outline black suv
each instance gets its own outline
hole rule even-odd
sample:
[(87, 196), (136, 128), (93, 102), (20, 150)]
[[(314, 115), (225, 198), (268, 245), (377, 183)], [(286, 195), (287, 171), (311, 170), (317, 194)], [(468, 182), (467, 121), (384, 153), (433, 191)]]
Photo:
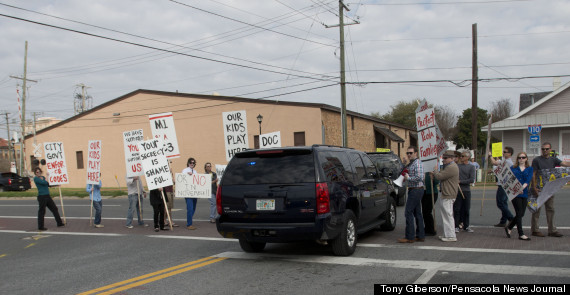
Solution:
[(0, 173), (0, 192), (7, 191), (23, 191), (31, 189), (31, 179), (28, 177), (22, 177), (15, 173), (9, 172)]
[(401, 187), (393, 183), (401, 174), (404, 168), (404, 166), (400, 158), (395, 154), (391, 151), (387, 152), (371, 152), (367, 153), (374, 163), (379, 171), (384, 174), (384, 176), (391, 180), (390, 182), (394, 188), (393, 197), (397, 205), (401, 206), (405, 205), (406, 201), (407, 186), (407, 182), (404, 182)]
[(224, 238), (237, 238), (243, 250), (247, 252), (261, 252), (267, 243), (312, 240), (331, 243), (334, 255), (350, 256), (355, 250), (357, 242), (357, 235), (373, 229), (394, 230), (396, 222), (396, 211), (395, 202), (388, 192), (388, 184), (380, 177), (374, 164), (365, 153), (352, 149), (328, 146), (316, 145), (312, 146), (250, 150), (237, 153), (228, 164), (217, 192), (217, 209), (220, 216), (216, 220), (217, 230)]

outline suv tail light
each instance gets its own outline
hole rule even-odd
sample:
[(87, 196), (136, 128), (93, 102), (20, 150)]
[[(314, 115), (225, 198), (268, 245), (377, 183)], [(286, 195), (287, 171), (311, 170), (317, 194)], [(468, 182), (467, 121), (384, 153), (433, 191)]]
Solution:
[(11, 177), (8, 181), (8, 185), (12, 185), (12, 180)]
[(322, 214), (331, 212), (330, 211), (330, 200), (328, 186), (326, 182), (322, 183), (316, 183), (316, 198), (317, 210), (317, 214)]
[(216, 204), (218, 215), (222, 215), (222, 204), (221, 200), (222, 188), (221, 186), (218, 186), (216, 194)]

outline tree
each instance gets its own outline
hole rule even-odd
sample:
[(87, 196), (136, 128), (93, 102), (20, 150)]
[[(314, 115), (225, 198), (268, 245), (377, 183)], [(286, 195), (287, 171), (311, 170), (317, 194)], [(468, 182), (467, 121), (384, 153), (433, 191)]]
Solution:
[(471, 108), (467, 108), (469, 109), (464, 110), (461, 116), (458, 118), (456, 128), (458, 133), (453, 137), (453, 141), (457, 144), (458, 147), (470, 148), (471, 149), (475, 148), (479, 151), (484, 151), (485, 149), (487, 134), (481, 131), (481, 127), (487, 125), (489, 116), (486, 110), (478, 108), (477, 115), (477, 127), (478, 133), (477, 137), (478, 141), (476, 147), (473, 146), (472, 141), (472, 122)]
[(493, 117), (493, 122), (497, 122), (505, 119), (511, 116), (512, 116), (514, 108), (513, 104), (511, 100), (507, 98), (505, 98), (497, 101), (491, 102), (491, 106), (490, 111)]
[(437, 106), (433, 109), (435, 109), (436, 122), (443, 135), (446, 140), (450, 140), (454, 137), (457, 132), (456, 128), (457, 115), (453, 109), (446, 105), (444, 106)]
[(378, 112), (370, 114), (376, 117), (390, 122), (397, 123), (407, 126), (411, 128), (416, 128), (415, 115), (415, 111), (419, 104), (419, 100), (413, 100), (409, 102), (401, 101), (394, 105), (390, 106), (391, 111), (381, 116)]

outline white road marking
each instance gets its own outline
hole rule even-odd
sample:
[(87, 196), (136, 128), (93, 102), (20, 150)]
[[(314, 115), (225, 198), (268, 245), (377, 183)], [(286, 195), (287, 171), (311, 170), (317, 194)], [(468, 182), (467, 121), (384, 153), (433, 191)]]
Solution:
[[(0, 203), (0, 207), (38, 207), (38, 205), (37, 204), (33, 205), (1, 205)], [(75, 205), (65, 205), (65, 207), (89, 207), (91, 206), (90, 203), (89, 204)], [(121, 205), (104, 205), (104, 207), (121, 207)]]
[(212, 241), (233, 242), (238, 242), (238, 240), (236, 239), (217, 238), (205, 237), (200, 237), (182, 236), (162, 235), (149, 235), (146, 237), (155, 238), (176, 239), (198, 240)]
[(457, 272), (481, 273), (538, 276), (563, 277), (570, 277), (570, 268), (546, 267), (531, 266), (525, 267), (510, 265), (475, 264), (469, 263), (438, 262), (430, 261), (402, 260), (391, 260), (355, 257), (337, 257), (306, 255), (285, 255), (258, 253), (232, 252), (225, 252), (212, 256), (223, 258), (241, 259), (250, 260), (265, 260), (270, 259), (304, 263), (315, 263), (358, 266), (375, 266), (410, 269), (422, 269), (427, 271), (423, 275), (419, 277), (415, 283), (427, 283), (438, 271)]
[[(37, 219), (37, 216), (0, 216), (0, 218), (5, 218), (24, 219)], [(117, 218), (115, 217), (102, 217), (103, 221), (106, 220), (126, 220), (126, 217), (121, 217)], [(88, 220), (91, 218), (89, 217), (74, 217), (66, 216), (66, 219), (84, 220)], [(208, 220), (210, 219), (203, 219), (205, 220), (193, 218), (193, 221), (200, 222), (210, 221)], [(173, 219), (173, 221), (186, 222), (186, 221), (185, 217), (184, 219)], [(149, 219), (145, 219), (150, 222), (151, 220)]]
[[(42, 234), (51, 235), (64, 235), (85, 236), (126, 236), (125, 234), (105, 233), (96, 233), (74, 232), (67, 232), (43, 231)], [(25, 234), (36, 233), (40, 233), (40, 231), (31, 231), (11, 230), (0, 230), (0, 233), (12, 233)]]
[[(505, 249), (497, 249), (475, 248), (450, 247), (430, 246), (414, 246), (413, 249), (424, 250), (436, 250), (447, 251), (468, 252), (491, 253), (519, 254), (542, 255), (555, 255), (570, 256), (570, 252), (556, 251), (525, 250)], [(361, 247), (384, 248), (392, 248), (409, 249), (409, 246), (378, 244), (358, 243), (357, 246)]]

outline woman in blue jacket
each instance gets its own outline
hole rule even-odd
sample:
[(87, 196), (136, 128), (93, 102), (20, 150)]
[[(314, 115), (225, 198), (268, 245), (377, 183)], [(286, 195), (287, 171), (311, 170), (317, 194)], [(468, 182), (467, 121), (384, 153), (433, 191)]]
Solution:
[(522, 221), (528, 201), (528, 188), (531, 184), (533, 173), (533, 168), (529, 165), (527, 153), (521, 151), (517, 156), (515, 164), (510, 168), (520, 183), (522, 184), (523, 192), (511, 200), (516, 213), (514, 219), (505, 227), (505, 231), (508, 238), (510, 238), (511, 232), (515, 225), (517, 226), (520, 241), (521, 240), (528, 241), (531, 239), (525, 235), (522, 228)]

